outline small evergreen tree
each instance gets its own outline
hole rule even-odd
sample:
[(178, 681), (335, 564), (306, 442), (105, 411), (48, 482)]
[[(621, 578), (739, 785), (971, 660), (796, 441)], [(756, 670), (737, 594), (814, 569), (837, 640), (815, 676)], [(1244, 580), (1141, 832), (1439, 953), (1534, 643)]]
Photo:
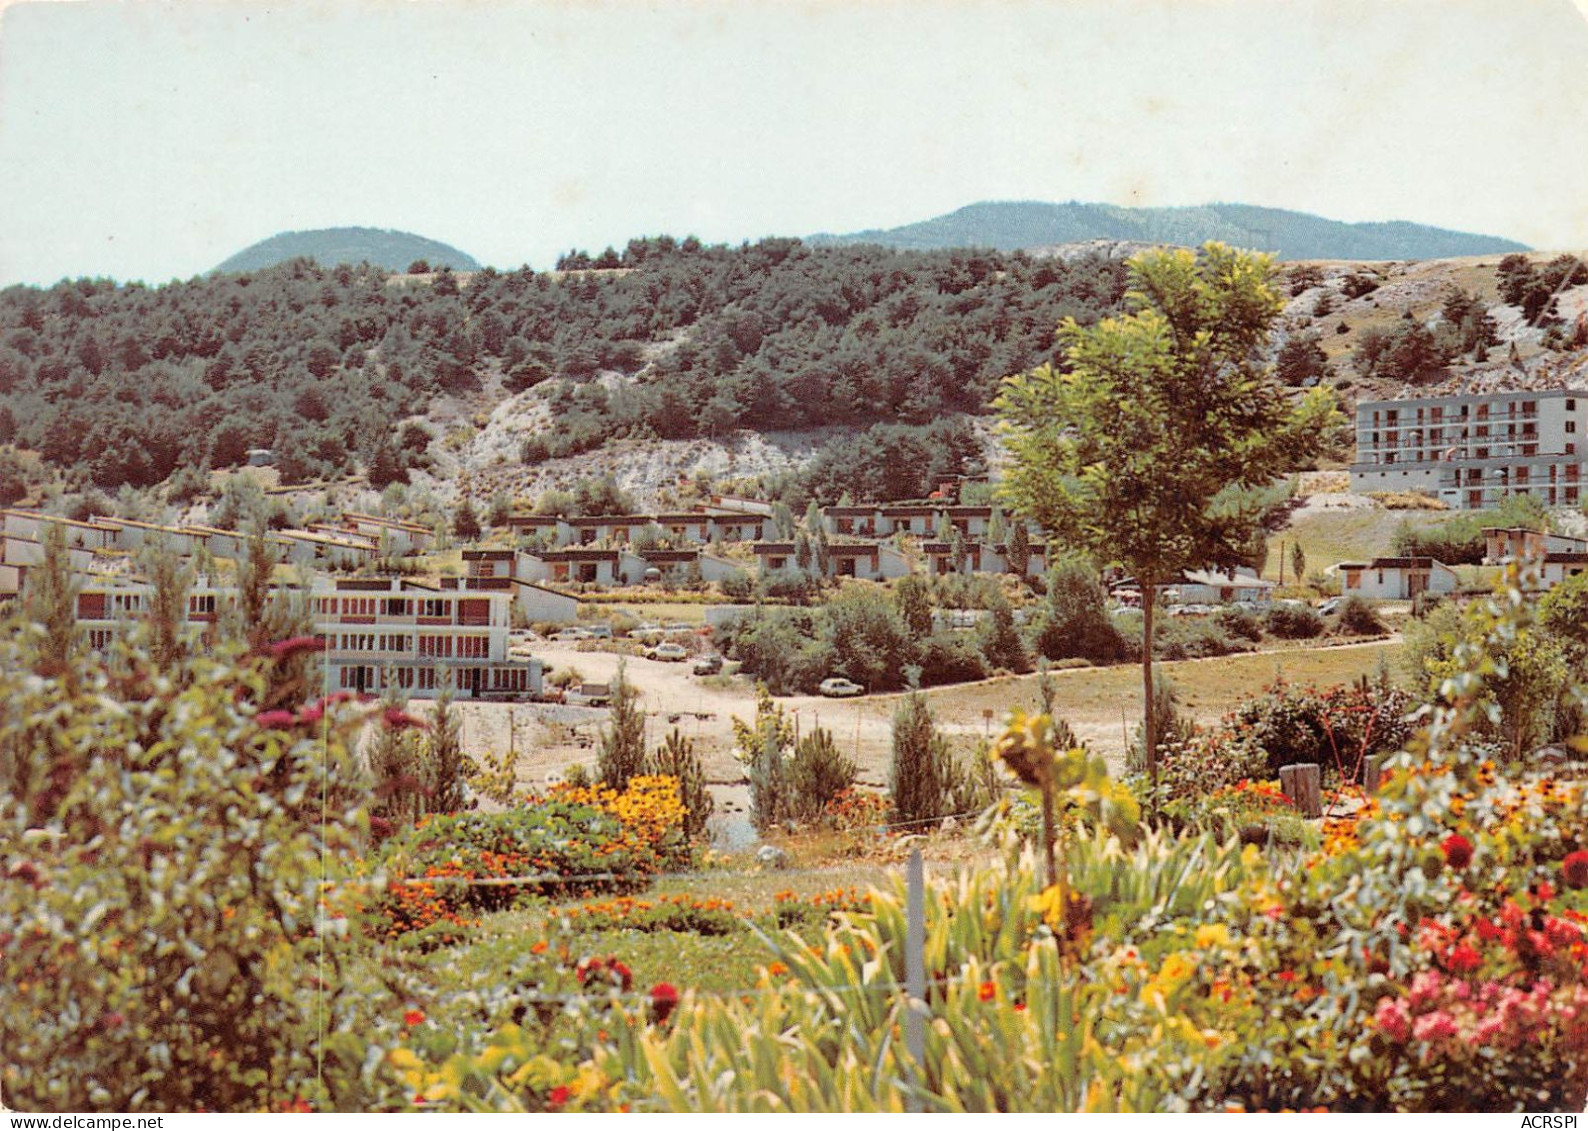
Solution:
[(1015, 624), (1011, 605), (1000, 589), (994, 588), (987, 604), (990, 615), (982, 625), (980, 637), (981, 651), (991, 666), (1022, 674), (1030, 668), (1030, 659), (1024, 642)]
[(795, 748), (794, 756), (788, 767), (792, 796), (793, 815), (800, 821), (814, 821), (821, 817), (830, 801), (845, 789), (853, 785), (858, 775), (858, 766), (839, 750), (830, 731), (818, 728), (801, 738)]
[(465, 498), (455, 512), (452, 529), (455, 537), (463, 541), (470, 542), (478, 540), (482, 533), (481, 525), (469, 499)]
[[(367, 741), (367, 761), (374, 786), (374, 814), (396, 823), (412, 822), (423, 810), (424, 792), (433, 777), (428, 761), (429, 747), (421, 741), (417, 732), (409, 727), (376, 726)], [(404, 710), (406, 703), (400, 692), (392, 670), (388, 669), (382, 701), (383, 715), (389, 717)]]
[(948, 811), (947, 788), (951, 774), (951, 756), (945, 739), (937, 732), (925, 697), (918, 691), (911, 691), (894, 714), (892, 730), (892, 754), (889, 785), (896, 820), (907, 823), (927, 822), (944, 816)]
[(186, 566), (162, 537), (145, 543), (139, 556), (142, 568), (153, 589), (148, 614), (151, 637), (150, 649), (155, 661), (163, 668), (170, 668), (180, 659), (183, 649), (183, 635), (187, 615), (188, 593), (193, 581), (192, 569)]
[(702, 764), (692, 742), (675, 727), (669, 733), (663, 743), (653, 751), (645, 766), (647, 774), (671, 776), (678, 780), (681, 801), (685, 811), (684, 823), (686, 835), (693, 840), (702, 839), (714, 808), (714, 802), (707, 788)]
[(1300, 585), (1304, 582), (1307, 560), (1303, 549), (1298, 539), (1292, 546), (1290, 557), (1292, 569), (1295, 580), (1295, 584)]
[(911, 639), (918, 642), (930, 636), (933, 630), (933, 611), (929, 586), (926, 580), (918, 575), (912, 574), (900, 580), (894, 591), (894, 603), (900, 619)]
[(427, 755), (426, 761), (431, 772), (427, 810), (438, 813), (453, 813), (463, 810), (466, 802), (464, 793), (465, 757), (462, 746), (460, 714), (454, 709), (451, 681), (447, 679), (437, 700), (426, 737)]
[(29, 572), (22, 596), (22, 609), (24, 617), (44, 627), (46, 634), (40, 646), (40, 669), (46, 674), (64, 673), (77, 643), (77, 587), (72, 576), (64, 526), (54, 521), (45, 533), (42, 566)]
[(610, 715), (611, 725), (602, 732), (597, 768), (600, 780), (611, 788), (621, 791), (626, 789), (631, 778), (643, 772), (645, 760), (644, 735), (645, 722), (643, 712), (638, 703), (639, 693), (627, 679), (625, 665), (620, 661), (617, 673), (611, 684)]
[(1005, 553), (1006, 564), (1009, 572), (1024, 577), (1029, 567), (1031, 553), (1027, 523), (1017, 515), (1011, 522)]

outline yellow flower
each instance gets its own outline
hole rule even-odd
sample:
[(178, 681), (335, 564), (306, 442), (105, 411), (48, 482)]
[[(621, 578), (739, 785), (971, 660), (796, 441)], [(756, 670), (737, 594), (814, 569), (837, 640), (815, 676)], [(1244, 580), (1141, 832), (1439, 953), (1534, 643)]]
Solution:
[(1227, 946), (1232, 942), (1227, 928), (1223, 923), (1217, 924), (1208, 924), (1198, 927), (1194, 937), (1195, 945), (1204, 948), (1219, 946)]

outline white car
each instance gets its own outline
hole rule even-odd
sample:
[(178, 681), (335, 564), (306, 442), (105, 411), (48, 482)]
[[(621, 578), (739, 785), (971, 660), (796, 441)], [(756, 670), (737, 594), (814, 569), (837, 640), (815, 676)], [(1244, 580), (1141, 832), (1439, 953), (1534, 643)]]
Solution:
[(1323, 616), (1328, 616), (1334, 614), (1344, 602), (1344, 598), (1340, 597), (1333, 597), (1324, 601), (1318, 608), (1318, 613)]
[(851, 697), (863, 695), (865, 690), (862, 686), (840, 677), (830, 677), (819, 684), (819, 694), (828, 697)]
[(575, 642), (590, 639), (591, 635), (588, 631), (578, 628), (567, 628), (554, 633), (551, 638), (555, 641), (566, 642)]
[(646, 657), (653, 660), (668, 662), (680, 662), (686, 659), (688, 654), (686, 649), (680, 645), (672, 643), (663, 643), (645, 653)]

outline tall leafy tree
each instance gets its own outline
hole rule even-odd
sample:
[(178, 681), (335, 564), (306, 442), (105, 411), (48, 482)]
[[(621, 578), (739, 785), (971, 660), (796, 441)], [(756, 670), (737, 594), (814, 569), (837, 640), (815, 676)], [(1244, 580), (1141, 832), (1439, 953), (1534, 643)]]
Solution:
[(1069, 318), (1059, 327), (1064, 366), (1045, 365), (1007, 381), (997, 403), (1014, 459), (1005, 487), (1013, 506), (1065, 542), (1132, 571), (1144, 595), (1143, 726), (1154, 785), (1157, 777), (1152, 658), (1154, 592), (1184, 569), (1237, 563), (1259, 515), (1239, 500), (1237, 489), (1263, 485), (1312, 455), (1337, 416), (1330, 393), (1316, 389), (1294, 406), (1271, 380), (1261, 357), (1280, 307), (1271, 259), (1209, 242), (1199, 254), (1184, 249), (1152, 251), (1132, 259), (1128, 313), (1084, 328)]

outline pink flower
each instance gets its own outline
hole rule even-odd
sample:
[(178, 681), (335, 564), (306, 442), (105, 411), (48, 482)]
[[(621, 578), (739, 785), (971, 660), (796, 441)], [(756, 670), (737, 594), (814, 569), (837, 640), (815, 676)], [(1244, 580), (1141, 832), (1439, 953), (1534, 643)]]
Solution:
[(1389, 1040), (1396, 1043), (1404, 1043), (1412, 1034), (1412, 1022), (1409, 1008), (1403, 1000), (1392, 997), (1385, 997), (1380, 1000), (1374, 1015), (1374, 1023), (1381, 1033)]
[(324, 707), (317, 703), (301, 709), (297, 717), (297, 722), (301, 725), (311, 725), (320, 721), (324, 715)]
[(1451, 1015), (1442, 1010), (1437, 1010), (1417, 1018), (1413, 1025), (1413, 1034), (1419, 1041), (1432, 1042), (1451, 1039), (1457, 1035), (1457, 1027)]
[(255, 723), (263, 729), (283, 730), (294, 726), (297, 720), (295, 715), (290, 711), (277, 709), (259, 713), (255, 718)]
[(1413, 1010), (1420, 1011), (1436, 997), (1442, 984), (1442, 978), (1436, 970), (1429, 969), (1420, 973), (1413, 980), (1408, 998), (1410, 1006)]

